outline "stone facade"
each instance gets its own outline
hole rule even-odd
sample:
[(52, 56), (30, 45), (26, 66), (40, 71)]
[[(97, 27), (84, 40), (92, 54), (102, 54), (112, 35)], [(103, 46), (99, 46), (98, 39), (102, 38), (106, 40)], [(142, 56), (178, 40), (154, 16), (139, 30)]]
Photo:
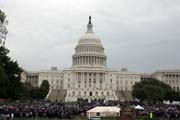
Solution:
[(171, 86), (173, 90), (178, 91), (180, 90), (180, 70), (159, 70), (157, 71), (153, 73), (152, 72), (152, 77), (157, 79)]

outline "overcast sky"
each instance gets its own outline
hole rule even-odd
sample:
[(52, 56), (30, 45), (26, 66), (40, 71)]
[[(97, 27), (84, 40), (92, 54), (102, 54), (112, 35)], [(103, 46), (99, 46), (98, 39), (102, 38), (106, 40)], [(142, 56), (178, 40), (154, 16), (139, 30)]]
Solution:
[(88, 22), (88, 16), (91, 15), (95, 33), (100, 37), (105, 49), (105, 53), (107, 54), (107, 66), (110, 68), (117, 68), (115, 69), (127, 68), (132, 71), (143, 72), (152, 72), (159, 69), (180, 69), (180, 0), (0, 0), (0, 7), (7, 15), (7, 19), (9, 23), (7, 27), (8, 31), (6, 46), (10, 49), (10, 56), (15, 60), (17, 60), (21, 67), (30, 71), (34, 70), (36, 71), (46, 69), (50, 69), (51, 66), (56, 66), (60, 69), (71, 67), (72, 63), (72, 56), (74, 53), (74, 49), (80, 37), (86, 30), (86, 26)]

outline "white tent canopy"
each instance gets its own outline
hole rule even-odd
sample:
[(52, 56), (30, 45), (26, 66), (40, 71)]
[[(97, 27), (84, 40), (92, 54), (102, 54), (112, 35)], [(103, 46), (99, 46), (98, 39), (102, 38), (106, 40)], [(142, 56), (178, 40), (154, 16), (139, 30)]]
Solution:
[(138, 105), (134, 107), (136, 108), (134, 109), (140, 110), (144, 110), (144, 108), (139, 105)]
[(115, 106), (99, 106), (95, 107), (87, 111), (87, 117), (89, 118), (93, 117), (97, 117), (112, 116), (119, 116), (120, 114), (120, 108)]
[(88, 112), (114, 112), (119, 113), (120, 112), (120, 108), (116, 107), (108, 106), (104, 107), (106, 106), (96, 106), (98, 107), (94, 107), (94, 108), (87, 111)]

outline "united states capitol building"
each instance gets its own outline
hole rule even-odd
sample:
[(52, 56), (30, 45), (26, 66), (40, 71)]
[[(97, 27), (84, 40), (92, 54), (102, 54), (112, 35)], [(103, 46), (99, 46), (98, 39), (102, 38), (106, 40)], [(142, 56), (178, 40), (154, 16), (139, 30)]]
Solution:
[(46, 70), (35, 72), (31, 72), (24, 70), (21, 76), (21, 81), (31, 83), (34, 87), (39, 87), (44, 80), (48, 81), (50, 85), (50, 90), (46, 98), (52, 101), (64, 101), (68, 102), (73, 101), (77, 101), (78, 98), (81, 98), (91, 100), (97, 99), (114, 100), (133, 100), (131, 93), (133, 86), (136, 82), (153, 77), (158, 79), (168, 84), (175, 90), (179, 90), (180, 84), (180, 70), (162, 70), (155, 72), (151, 74), (143, 74), (135, 72), (130, 71), (125, 68), (123, 68), (120, 70), (109, 69), (106, 65), (107, 56), (105, 54), (103, 45), (100, 39), (93, 31), (93, 25), (91, 22), (91, 17), (89, 17), (89, 21), (87, 26), (87, 30), (84, 35), (81, 36), (78, 43), (75, 47), (75, 52), (72, 56), (72, 67), (66, 69), (60, 70), (55, 67), (52, 67), (51, 70)]

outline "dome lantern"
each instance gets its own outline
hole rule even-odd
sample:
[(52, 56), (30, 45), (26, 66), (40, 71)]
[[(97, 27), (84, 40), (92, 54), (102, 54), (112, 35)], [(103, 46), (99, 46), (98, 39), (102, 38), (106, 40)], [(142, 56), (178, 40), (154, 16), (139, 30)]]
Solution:
[(92, 30), (93, 24), (91, 22), (91, 16), (89, 16), (89, 21), (87, 25), (87, 32), (85, 33), (93, 33), (93, 28)]

